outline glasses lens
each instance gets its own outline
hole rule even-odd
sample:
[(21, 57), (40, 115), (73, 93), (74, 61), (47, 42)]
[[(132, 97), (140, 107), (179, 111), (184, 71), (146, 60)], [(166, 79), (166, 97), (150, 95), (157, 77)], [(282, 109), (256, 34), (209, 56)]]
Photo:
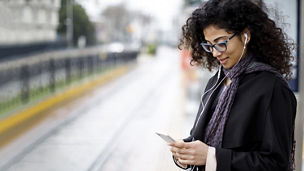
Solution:
[(206, 43), (204, 43), (201, 44), (203, 48), (206, 52), (211, 52), (212, 50), (211, 45)]
[(217, 43), (215, 46), (215, 47), (218, 51), (222, 52), (226, 51), (227, 47), (225, 42), (221, 42), (223, 43)]

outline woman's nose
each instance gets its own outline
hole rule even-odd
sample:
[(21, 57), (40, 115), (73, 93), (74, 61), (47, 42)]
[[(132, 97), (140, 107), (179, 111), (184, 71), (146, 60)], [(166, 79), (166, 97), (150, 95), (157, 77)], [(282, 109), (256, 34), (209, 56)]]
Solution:
[(212, 53), (214, 57), (217, 57), (221, 55), (223, 53), (221, 52), (220, 52), (216, 49), (213, 47), (213, 49)]

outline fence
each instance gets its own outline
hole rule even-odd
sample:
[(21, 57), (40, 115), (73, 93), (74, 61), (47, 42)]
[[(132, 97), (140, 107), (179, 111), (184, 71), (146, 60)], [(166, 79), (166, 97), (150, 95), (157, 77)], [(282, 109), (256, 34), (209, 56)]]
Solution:
[(95, 48), (79, 49), (74, 49), (49, 52), (29, 57), (21, 58), (16, 60), (0, 63), (0, 117), (12, 109), (25, 104), (29, 103), (32, 99), (36, 99), (47, 94), (53, 93), (57, 90), (70, 85), (84, 78), (110, 70), (116, 67), (133, 61), (137, 58), (138, 51), (134, 50), (130, 51), (124, 51), (119, 53), (113, 52), (108, 52), (100, 47), (93, 47)]
[(8, 60), (12, 60), (12, 58), (16, 58), (20, 57), (23, 58), (25, 54), (32, 54), (39, 53), (52, 50), (56, 50), (63, 49), (67, 47), (66, 43), (62, 41), (55, 41), (53, 42), (43, 42), (31, 43), (16, 45), (0, 45), (0, 52), (1, 56), (0, 58), (0, 62), (3, 61)]

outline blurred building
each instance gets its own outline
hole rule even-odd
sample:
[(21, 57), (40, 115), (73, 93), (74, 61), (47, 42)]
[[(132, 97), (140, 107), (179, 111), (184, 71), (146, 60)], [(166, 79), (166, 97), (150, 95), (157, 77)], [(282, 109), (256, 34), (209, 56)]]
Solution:
[(9, 45), (30, 43), (54, 41), (57, 35), (56, 30), (59, 23), (58, 20), (58, 11), (60, 7), (61, 0), (0, 0), (0, 45)]

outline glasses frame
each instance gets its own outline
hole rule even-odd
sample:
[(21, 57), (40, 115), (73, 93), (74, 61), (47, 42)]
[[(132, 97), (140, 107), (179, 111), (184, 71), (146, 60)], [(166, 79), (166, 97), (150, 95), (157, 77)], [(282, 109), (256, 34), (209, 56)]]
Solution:
[[(234, 34), (227, 38), (228, 39), (222, 42), (219, 42), (214, 44), (204, 43), (200, 43), (200, 44), (206, 52), (210, 53), (214, 53), (213, 52), (214, 47), (218, 52), (225, 52), (227, 49), (227, 44), (236, 34), (235, 32)], [(215, 46), (219, 44), (224, 44), (225, 48), (225, 50), (220, 50)], [(211, 46), (210, 47), (209, 49), (207, 49), (205, 46), (205, 45)], [(210, 50), (209, 50), (210, 48), (212, 49)]]

